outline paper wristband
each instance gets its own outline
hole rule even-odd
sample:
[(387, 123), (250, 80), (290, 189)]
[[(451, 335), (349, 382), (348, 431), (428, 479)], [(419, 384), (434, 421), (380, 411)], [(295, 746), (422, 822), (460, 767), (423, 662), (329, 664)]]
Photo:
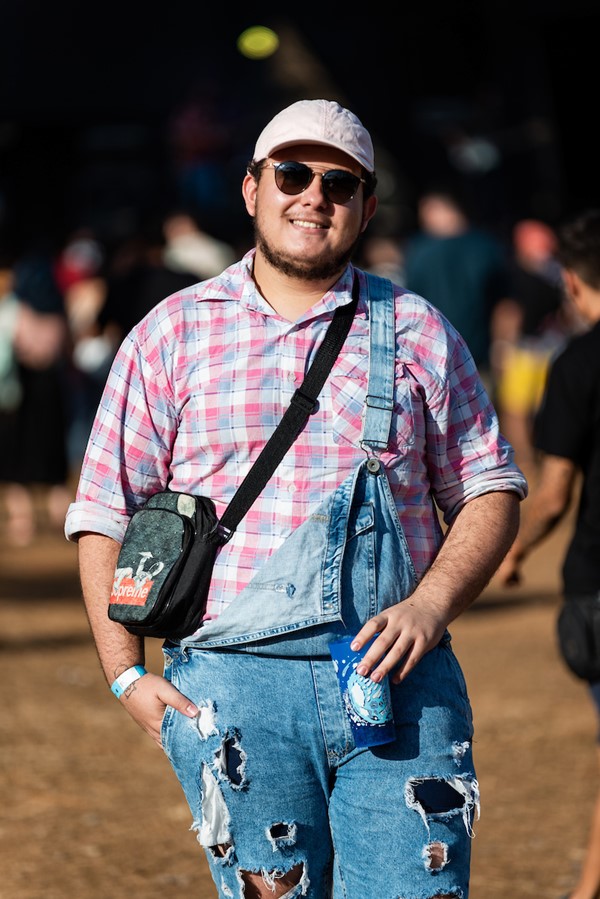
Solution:
[(116, 678), (110, 688), (113, 694), (119, 699), (129, 686), (144, 675), (148, 673), (144, 667), (139, 664), (128, 669)]

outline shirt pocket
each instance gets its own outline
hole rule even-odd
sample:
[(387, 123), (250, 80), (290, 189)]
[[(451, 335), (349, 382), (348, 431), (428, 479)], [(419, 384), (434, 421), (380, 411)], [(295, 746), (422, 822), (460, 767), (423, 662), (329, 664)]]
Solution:
[[(333, 437), (335, 442), (342, 445), (349, 444), (359, 448), (362, 437), (368, 387), (368, 357), (360, 357), (353, 360), (344, 360), (345, 371), (341, 371), (342, 365), (331, 375), (333, 414), (334, 412)], [(394, 404), (388, 448), (389, 453), (402, 453), (415, 444), (415, 423), (413, 397), (413, 383), (403, 363), (397, 363), (394, 395)]]

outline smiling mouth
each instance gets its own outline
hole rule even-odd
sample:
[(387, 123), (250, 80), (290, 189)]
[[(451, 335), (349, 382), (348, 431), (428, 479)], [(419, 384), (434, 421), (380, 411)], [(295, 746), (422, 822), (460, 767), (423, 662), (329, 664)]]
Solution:
[(290, 219), (291, 223), (295, 226), (309, 230), (327, 230), (327, 226), (325, 225), (310, 221), (304, 220), (294, 219)]

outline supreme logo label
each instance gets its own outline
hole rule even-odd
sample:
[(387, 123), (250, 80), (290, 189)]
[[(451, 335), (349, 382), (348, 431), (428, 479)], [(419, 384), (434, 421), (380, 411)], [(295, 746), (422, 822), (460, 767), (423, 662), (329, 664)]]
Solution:
[(154, 579), (164, 569), (164, 562), (155, 560), (150, 551), (139, 552), (140, 559), (136, 571), (131, 567), (121, 567), (116, 569), (110, 600), (111, 604), (122, 604), (143, 606), (146, 602), (154, 583)]
[(117, 603), (131, 605), (144, 605), (147, 599), (154, 582), (150, 580), (140, 585), (132, 578), (123, 578), (121, 579), (115, 579), (111, 593), (110, 599), (110, 603)]

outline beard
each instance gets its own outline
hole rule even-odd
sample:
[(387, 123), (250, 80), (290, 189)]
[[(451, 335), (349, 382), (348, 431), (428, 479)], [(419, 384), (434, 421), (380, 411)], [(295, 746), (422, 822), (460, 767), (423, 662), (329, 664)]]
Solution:
[(304, 258), (290, 255), (269, 245), (261, 228), (258, 220), (259, 216), (255, 215), (253, 222), (254, 237), (256, 246), (260, 251), (267, 263), (276, 270), (287, 276), (301, 280), (310, 281), (321, 281), (335, 278), (342, 273), (353, 256), (360, 239), (360, 233), (356, 238), (347, 248), (338, 250), (338, 252), (326, 251), (320, 257)]

